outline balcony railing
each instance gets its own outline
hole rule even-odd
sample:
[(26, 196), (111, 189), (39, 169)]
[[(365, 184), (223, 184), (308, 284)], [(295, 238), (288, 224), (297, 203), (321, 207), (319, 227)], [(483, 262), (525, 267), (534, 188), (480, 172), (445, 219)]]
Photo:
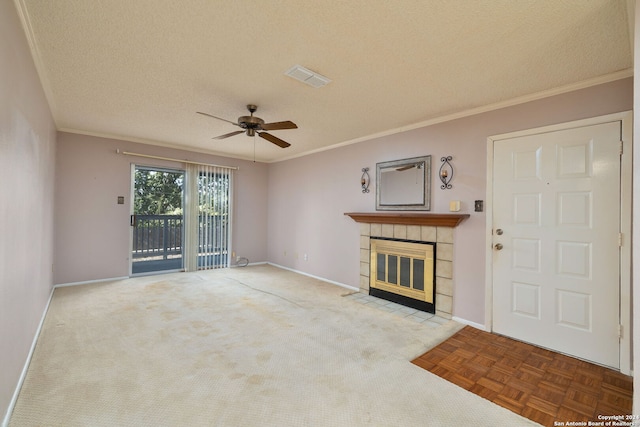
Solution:
[(134, 215), (133, 227), (133, 260), (141, 258), (161, 258), (166, 260), (170, 257), (180, 256), (182, 254), (183, 234), (183, 215)]
[[(147, 259), (164, 260), (181, 257), (183, 253), (183, 215), (134, 215), (132, 220), (133, 230), (133, 244), (132, 255), (135, 263)], [(200, 256), (226, 256), (226, 251), (221, 250), (221, 241), (227, 241), (228, 225), (226, 217), (199, 215), (199, 243), (198, 252)]]

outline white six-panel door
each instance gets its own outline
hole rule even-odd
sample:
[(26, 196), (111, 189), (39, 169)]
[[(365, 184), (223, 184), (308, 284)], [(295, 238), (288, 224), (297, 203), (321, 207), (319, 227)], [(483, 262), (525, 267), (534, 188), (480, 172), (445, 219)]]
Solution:
[(620, 355), (618, 330), (620, 313), (620, 150), (621, 132), (620, 121), (495, 141), (493, 164), (493, 330), (498, 333), (615, 368), (620, 367)]

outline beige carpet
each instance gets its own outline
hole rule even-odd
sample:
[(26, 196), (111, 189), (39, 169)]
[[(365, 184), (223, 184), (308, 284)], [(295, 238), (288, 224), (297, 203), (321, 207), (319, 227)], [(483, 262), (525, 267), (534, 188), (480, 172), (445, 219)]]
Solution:
[(536, 425), (527, 420), (466, 391), (410, 363), (416, 357), (458, 331), (463, 326), (451, 321), (436, 327), (422, 324), (343, 297), (349, 290), (270, 266), (266, 265), (195, 273), (181, 273), (56, 289), (30, 367), (9, 425), (15, 426), (454, 426)]

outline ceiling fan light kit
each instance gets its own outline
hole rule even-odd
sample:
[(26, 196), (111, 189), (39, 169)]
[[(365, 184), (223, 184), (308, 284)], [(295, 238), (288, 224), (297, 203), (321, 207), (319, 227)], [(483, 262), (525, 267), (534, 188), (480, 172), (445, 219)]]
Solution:
[(296, 129), (297, 125), (291, 121), (287, 121), (267, 123), (262, 119), (253, 115), (254, 112), (257, 111), (257, 105), (249, 104), (247, 108), (251, 116), (242, 116), (238, 118), (237, 122), (233, 122), (204, 112), (196, 112), (200, 114), (230, 123), (243, 129), (214, 137), (213, 139), (223, 139), (243, 133), (247, 133), (247, 136), (254, 137), (256, 133), (262, 138), (282, 148), (290, 147), (289, 143), (264, 131), (267, 130), (273, 130)]

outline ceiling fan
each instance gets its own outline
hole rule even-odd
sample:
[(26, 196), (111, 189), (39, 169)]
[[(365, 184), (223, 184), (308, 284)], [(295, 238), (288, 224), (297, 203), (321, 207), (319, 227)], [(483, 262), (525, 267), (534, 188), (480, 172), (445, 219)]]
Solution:
[(297, 125), (290, 121), (285, 121), (269, 123), (265, 123), (263, 119), (252, 115), (257, 109), (257, 105), (249, 104), (247, 108), (251, 115), (249, 116), (242, 116), (238, 118), (237, 123), (232, 121), (228, 120), (203, 112), (196, 112), (199, 114), (218, 119), (232, 124), (243, 129), (215, 137), (212, 139), (223, 139), (246, 132), (247, 136), (253, 137), (256, 133), (262, 138), (282, 148), (290, 147), (289, 143), (264, 131), (280, 130), (287, 129), (296, 129)]

